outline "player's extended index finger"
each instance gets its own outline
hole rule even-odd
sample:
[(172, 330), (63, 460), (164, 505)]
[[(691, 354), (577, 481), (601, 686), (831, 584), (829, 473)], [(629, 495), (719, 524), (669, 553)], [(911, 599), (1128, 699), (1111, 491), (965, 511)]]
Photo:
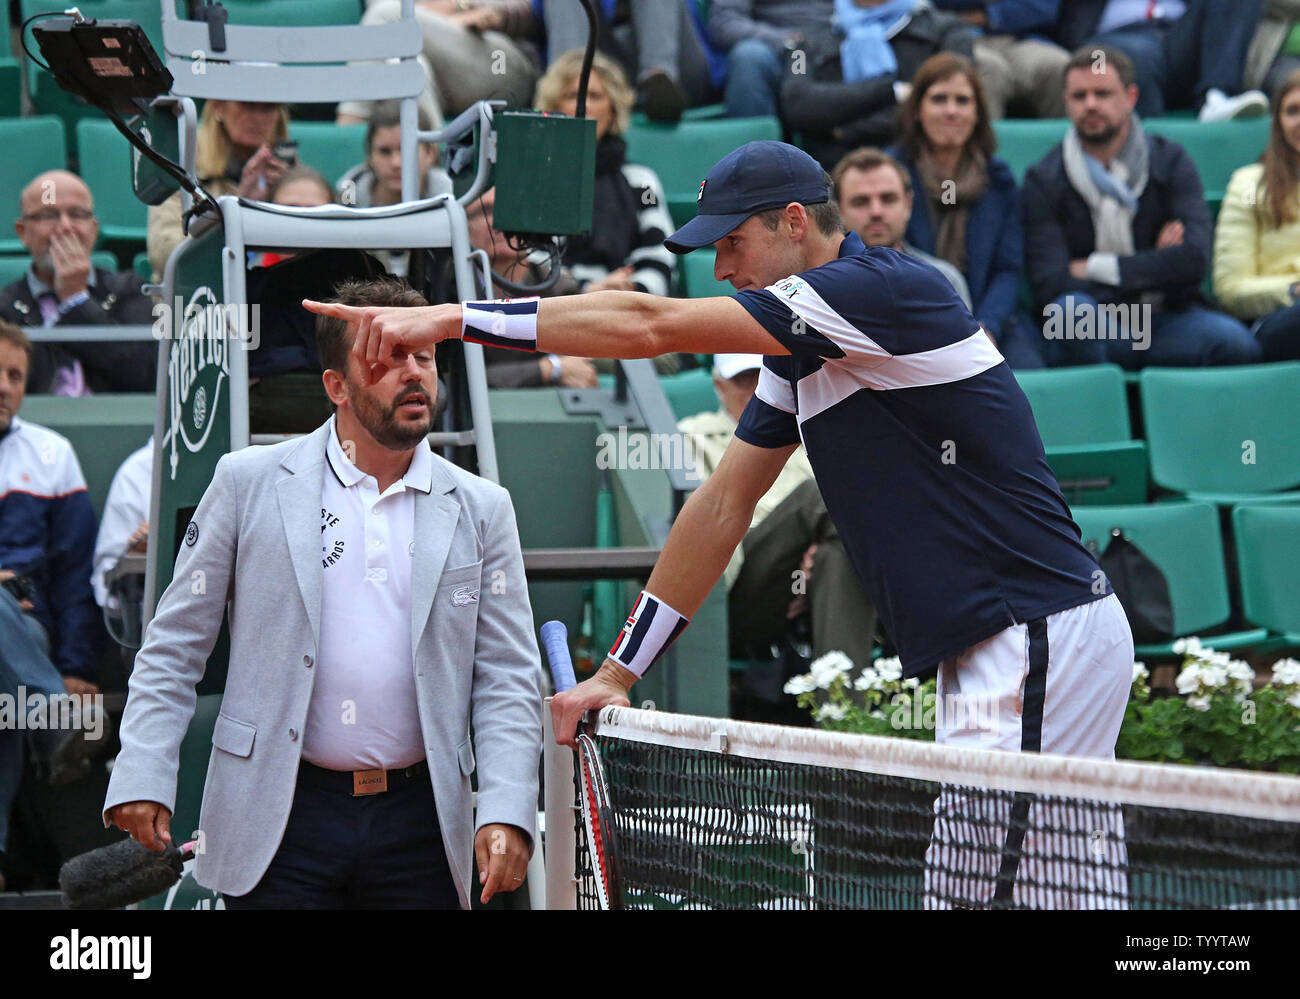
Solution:
[(364, 313), (363, 308), (336, 303), (319, 302), (308, 299), (303, 299), (302, 306), (311, 312), (340, 319), (346, 322), (358, 321)]

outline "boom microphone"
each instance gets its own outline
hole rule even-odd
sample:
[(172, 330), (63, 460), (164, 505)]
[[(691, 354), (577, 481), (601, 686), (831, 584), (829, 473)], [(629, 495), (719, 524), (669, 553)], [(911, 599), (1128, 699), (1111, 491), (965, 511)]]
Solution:
[(70, 909), (108, 909), (125, 907), (166, 891), (181, 878), (183, 862), (193, 857), (194, 843), (187, 843), (181, 849), (170, 843), (163, 852), (150, 850), (129, 836), (113, 844), (82, 854), (67, 861), (60, 870), (59, 883), (65, 906)]

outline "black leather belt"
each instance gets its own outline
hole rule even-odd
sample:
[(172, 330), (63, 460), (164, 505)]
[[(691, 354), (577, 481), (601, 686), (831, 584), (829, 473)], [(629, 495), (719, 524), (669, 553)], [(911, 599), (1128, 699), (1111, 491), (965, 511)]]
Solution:
[[(298, 774), (299, 782), (323, 789), (353, 796), (355, 788), (354, 772), (325, 769), (300, 759)], [(386, 771), (388, 791), (421, 780), (428, 780), (428, 760), (422, 760), (406, 768)]]

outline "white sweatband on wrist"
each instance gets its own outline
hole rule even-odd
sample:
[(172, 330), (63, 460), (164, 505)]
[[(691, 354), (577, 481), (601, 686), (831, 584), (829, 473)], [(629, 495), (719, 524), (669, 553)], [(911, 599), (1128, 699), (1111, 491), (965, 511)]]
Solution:
[(639, 596), (625, 625), (608, 653), (608, 657), (639, 677), (644, 675), (655, 661), (672, 643), (689, 623), (688, 619), (644, 589)]
[(558, 383), (562, 375), (562, 359), (560, 355), (552, 354), (548, 354), (548, 359), (552, 367), (550, 379), (551, 383)]
[(534, 352), (537, 348), (537, 320), (540, 298), (531, 298), (465, 302), (462, 306), (462, 340), (469, 342)]

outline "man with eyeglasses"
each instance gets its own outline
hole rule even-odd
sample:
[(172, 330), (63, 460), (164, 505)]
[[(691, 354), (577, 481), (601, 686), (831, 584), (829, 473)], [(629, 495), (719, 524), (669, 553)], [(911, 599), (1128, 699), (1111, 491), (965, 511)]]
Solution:
[[(23, 189), (15, 232), (32, 257), (31, 265), (24, 276), (0, 290), (0, 318), (24, 327), (51, 327), (121, 324), (153, 324), (152, 301), (141, 292), (141, 279), (129, 272), (118, 273), (93, 266), (90, 257), (99, 232), (91, 192), (82, 180), (68, 171), (57, 170), (40, 174)], [(152, 340), (129, 342), (35, 343), (28, 377), (27, 392), (74, 396), (110, 391), (150, 392), (155, 388), (156, 345)]]

